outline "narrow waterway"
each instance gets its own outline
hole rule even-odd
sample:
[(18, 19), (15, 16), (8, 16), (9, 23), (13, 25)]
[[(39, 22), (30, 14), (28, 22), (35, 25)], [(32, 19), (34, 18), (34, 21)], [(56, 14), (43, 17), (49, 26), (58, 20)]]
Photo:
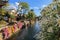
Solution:
[(32, 26), (30, 26), (26, 29), (21, 30), (13, 40), (35, 40), (34, 35), (38, 33), (40, 30), (39, 22), (37, 20), (36, 23)]

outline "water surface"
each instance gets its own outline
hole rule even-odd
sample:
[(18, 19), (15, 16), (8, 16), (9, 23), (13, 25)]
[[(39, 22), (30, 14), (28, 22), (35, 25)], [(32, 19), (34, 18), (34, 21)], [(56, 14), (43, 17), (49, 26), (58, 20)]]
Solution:
[(35, 40), (34, 36), (40, 31), (40, 29), (39, 22), (37, 20), (36, 23), (34, 25), (30, 26), (26, 29), (21, 30), (14, 39), (15, 40)]

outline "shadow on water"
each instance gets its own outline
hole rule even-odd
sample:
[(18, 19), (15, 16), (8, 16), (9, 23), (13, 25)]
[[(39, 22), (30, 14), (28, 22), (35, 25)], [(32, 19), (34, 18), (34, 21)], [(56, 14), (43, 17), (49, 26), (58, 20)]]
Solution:
[(34, 25), (30, 26), (26, 29), (21, 30), (17, 35), (15, 38), (11, 39), (12, 40), (35, 40), (35, 38), (33, 38), (35, 34), (37, 34), (40, 30), (39, 22), (37, 21)]

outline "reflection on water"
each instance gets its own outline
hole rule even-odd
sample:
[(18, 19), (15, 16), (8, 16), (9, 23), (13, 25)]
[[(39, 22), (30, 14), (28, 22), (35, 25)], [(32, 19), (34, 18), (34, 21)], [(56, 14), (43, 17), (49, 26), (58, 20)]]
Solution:
[(36, 40), (32, 37), (40, 31), (39, 24), (39, 22), (38, 21), (32, 26), (28, 27), (28, 29), (24, 29), (13, 39), (16, 40)]

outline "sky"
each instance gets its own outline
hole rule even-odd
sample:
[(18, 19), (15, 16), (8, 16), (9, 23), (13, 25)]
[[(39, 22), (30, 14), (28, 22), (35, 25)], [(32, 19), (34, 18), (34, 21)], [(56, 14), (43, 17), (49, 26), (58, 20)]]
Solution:
[[(40, 10), (38, 9), (42, 9), (48, 5), (53, 1), (51, 0), (20, 0), (20, 1), (25, 2), (27, 2), (29, 5), (30, 9), (34, 9), (35, 14), (38, 16), (40, 15)], [(18, 2), (17, 4), (18, 1), (19, 3), (19, 0), (9, 0), (10, 8), (15, 8), (16, 10), (17, 7)]]

